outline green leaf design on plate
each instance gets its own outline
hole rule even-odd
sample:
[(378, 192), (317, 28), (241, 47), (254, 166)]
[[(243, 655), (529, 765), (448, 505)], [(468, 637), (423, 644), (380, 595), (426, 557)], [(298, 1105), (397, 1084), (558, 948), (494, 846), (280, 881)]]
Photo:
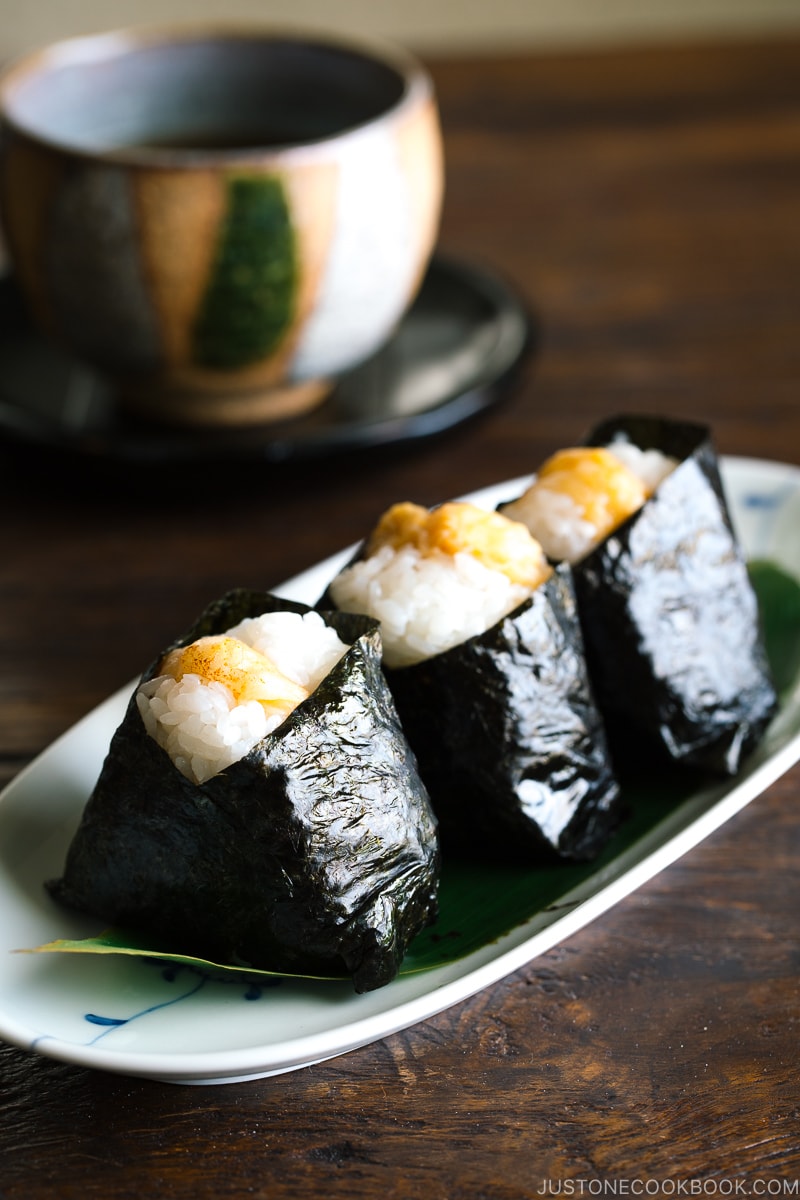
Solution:
[[(456, 961), (497, 940), (536, 914), (553, 915), (574, 904), (567, 895), (591, 877), (614, 868), (620, 857), (654, 829), (671, 812), (710, 781), (704, 774), (677, 769), (627, 785), (624, 792), (628, 815), (601, 855), (591, 863), (536, 868), (462, 861), (445, 861), (440, 882), (440, 913), (436, 923), (416, 937), (402, 964), (401, 975), (425, 971)], [(800, 671), (800, 583), (772, 562), (761, 561), (750, 563), (751, 576), (760, 602), (768, 655), (781, 693), (797, 682)], [(236, 973), (251, 977), (285, 974), (214, 963), (177, 954), (117, 928), (92, 938), (77, 940), (61, 939), (36, 948), (37, 952), (143, 955), (215, 972)]]
[(776, 688), (780, 696), (785, 694), (795, 682), (800, 672), (800, 585), (795, 578), (770, 561), (762, 560), (752, 560), (749, 565), (750, 575), (757, 593), (761, 610), (765, 642)]

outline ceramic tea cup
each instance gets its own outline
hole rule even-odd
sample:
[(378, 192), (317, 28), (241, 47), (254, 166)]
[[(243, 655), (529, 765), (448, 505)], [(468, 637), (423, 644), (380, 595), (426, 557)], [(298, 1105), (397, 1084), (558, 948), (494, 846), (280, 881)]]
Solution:
[(114, 381), (122, 403), (150, 417), (186, 424), (261, 422), (301, 411), (321, 399), (337, 375), (369, 357), (390, 335), (419, 287), (437, 235), (443, 180), (440, 128), (432, 82), (421, 64), (402, 50), (330, 36), (262, 28), (129, 29), (60, 42), (13, 64), (0, 80), (3, 149), (0, 164), (0, 213), (13, 270), (36, 323), (55, 341)]

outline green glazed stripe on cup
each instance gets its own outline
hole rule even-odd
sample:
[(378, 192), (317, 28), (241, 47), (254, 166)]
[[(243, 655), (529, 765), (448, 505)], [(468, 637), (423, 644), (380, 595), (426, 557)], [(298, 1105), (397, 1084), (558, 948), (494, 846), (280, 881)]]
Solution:
[(276, 178), (231, 177), (227, 183), (227, 210), (221, 229), (213, 270), (193, 331), (192, 357), (196, 364), (211, 368), (226, 369), (245, 366), (267, 357), (279, 343), (292, 323), (297, 287), (297, 257), (294, 232), (282, 182)]

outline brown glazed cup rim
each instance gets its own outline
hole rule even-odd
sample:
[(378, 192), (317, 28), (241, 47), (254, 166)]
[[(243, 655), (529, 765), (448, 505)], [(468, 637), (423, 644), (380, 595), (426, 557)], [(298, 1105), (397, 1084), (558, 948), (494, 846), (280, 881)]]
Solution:
[[(384, 123), (400, 119), (409, 108), (434, 98), (433, 82), (425, 66), (408, 50), (387, 40), (303, 26), (266, 23), (210, 22), (130, 26), (55, 41), (16, 58), (0, 74), (0, 125), (44, 147), (79, 158), (116, 163), (121, 166), (168, 166), (172, 169), (231, 163), (313, 158)], [(148, 48), (187, 46), (216, 41), (263, 47), (285, 45), (352, 57), (368, 65), (377, 65), (397, 77), (398, 96), (374, 113), (324, 135), (279, 145), (261, 144), (233, 147), (88, 146), (77, 139), (50, 133), (40, 124), (19, 112), (18, 91), (38, 78), (44, 80), (64, 68), (112, 62)]]

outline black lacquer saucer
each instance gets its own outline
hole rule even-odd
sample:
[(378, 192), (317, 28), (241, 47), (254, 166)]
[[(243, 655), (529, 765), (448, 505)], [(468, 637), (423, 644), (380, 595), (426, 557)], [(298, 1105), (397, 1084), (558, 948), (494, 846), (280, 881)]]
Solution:
[(432, 261), (417, 298), (388, 344), (369, 360), (342, 377), (321, 406), (299, 418), (260, 425), (231, 428), (177, 428), (136, 419), (119, 406), (109, 384), (50, 345), (30, 325), (12, 279), (0, 279), (0, 442), (16, 442), (89, 463), (130, 467), (166, 464), (261, 462), (270, 463), (315, 459), (360, 449), (412, 441), (445, 431), (497, 403), (504, 395), (517, 367), (534, 346), (534, 318), (510, 286), (485, 269), (437, 256)]

